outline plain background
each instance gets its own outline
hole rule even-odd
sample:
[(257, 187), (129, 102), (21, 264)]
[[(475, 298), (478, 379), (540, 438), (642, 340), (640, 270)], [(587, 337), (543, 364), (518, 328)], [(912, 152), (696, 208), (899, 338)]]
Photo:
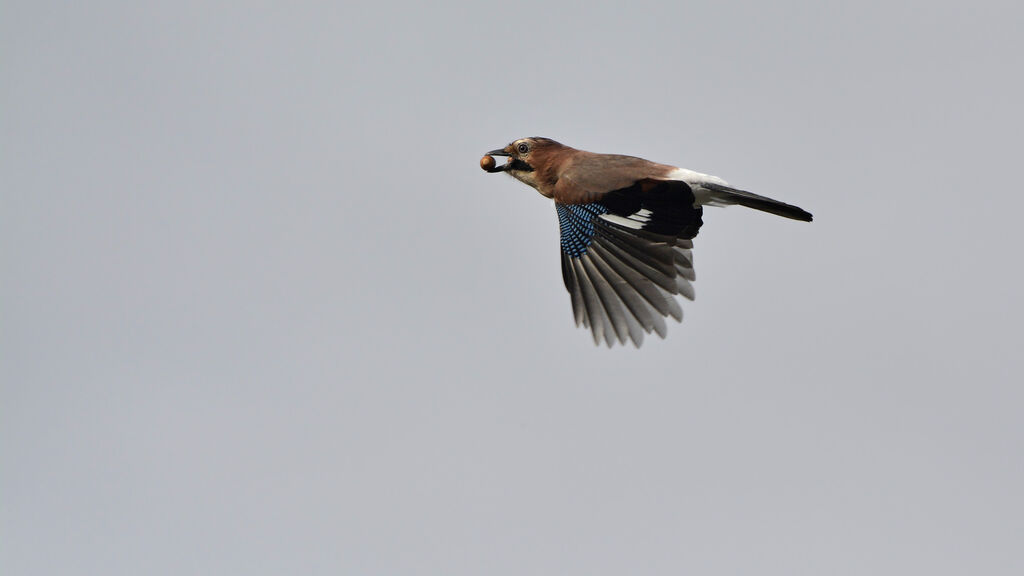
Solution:
[[(1024, 412), (1020, 241), (1024, 10), (1018, 2), (286, 3), (7, 1), (0, 16), (0, 574), (41, 574), (1024, 574)], [(485, 174), (476, 166), (481, 153), (534, 134), (593, 151), (636, 155), (721, 176), (737, 186), (802, 206), (816, 215), (807, 225), (740, 208), (708, 209), (695, 252), (697, 297), (664, 341), (651, 337), (640, 350), (595, 348), (588, 333), (575, 328), (560, 276), (557, 223), (551, 202), (506, 176)]]

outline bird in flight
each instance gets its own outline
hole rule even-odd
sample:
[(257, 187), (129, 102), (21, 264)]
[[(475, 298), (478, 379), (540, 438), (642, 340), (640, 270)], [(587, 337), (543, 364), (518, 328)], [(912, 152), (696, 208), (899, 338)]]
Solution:
[[(702, 207), (737, 204), (796, 220), (810, 222), (813, 215), (798, 207), (732, 187), (717, 177), (625, 155), (600, 154), (571, 148), (548, 138), (532, 137), (515, 140), (506, 147), (488, 152), (479, 163), (488, 173), (504, 172), (554, 200), (560, 228), (561, 261), (564, 284), (569, 293), (576, 324), (590, 329), (596, 345), (628, 342), (640, 347), (645, 334), (656, 333), (664, 339), (666, 332), (666, 316), (681, 322), (683, 313), (676, 296), (694, 299), (693, 283), (692, 242), (702, 224)], [(494, 156), (508, 157), (505, 163), (497, 166)]]

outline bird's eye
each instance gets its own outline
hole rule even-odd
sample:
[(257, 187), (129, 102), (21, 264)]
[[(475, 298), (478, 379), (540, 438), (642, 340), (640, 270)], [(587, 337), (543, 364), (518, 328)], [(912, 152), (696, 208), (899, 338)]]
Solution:
[(529, 151), (529, 147), (527, 143), (519, 143), (517, 147), (517, 149), (520, 154), (524, 154), (528, 152)]

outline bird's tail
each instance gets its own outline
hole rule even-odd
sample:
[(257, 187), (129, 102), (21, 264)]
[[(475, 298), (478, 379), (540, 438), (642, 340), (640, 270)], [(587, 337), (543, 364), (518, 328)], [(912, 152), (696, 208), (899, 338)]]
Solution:
[(808, 222), (813, 220), (812, 214), (798, 207), (745, 191), (718, 184), (703, 181), (699, 186), (710, 191), (710, 204), (736, 204), (777, 215), (796, 220)]

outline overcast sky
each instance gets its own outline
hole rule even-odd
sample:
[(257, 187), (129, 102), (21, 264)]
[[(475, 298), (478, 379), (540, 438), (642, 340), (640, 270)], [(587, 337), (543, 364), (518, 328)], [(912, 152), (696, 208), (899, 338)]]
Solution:
[[(286, 3), (6, 1), (0, 15), (0, 574), (364, 574), (368, 575), (723, 574), (1024, 574), (1024, 381), (1021, 247), (1024, 11), (1017, 2), (744, 2)], [(593, 151), (635, 155), (720, 176), (738, 187), (799, 205), (816, 216), (810, 225), (736, 207), (708, 210), (694, 249), (697, 296), (664, 341), (649, 337), (642, 348), (599, 348), (575, 325), (560, 275), (557, 217), (550, 201), (503, 174), (485, 174), (476, 163), (483, 152), (532, 134)]]

